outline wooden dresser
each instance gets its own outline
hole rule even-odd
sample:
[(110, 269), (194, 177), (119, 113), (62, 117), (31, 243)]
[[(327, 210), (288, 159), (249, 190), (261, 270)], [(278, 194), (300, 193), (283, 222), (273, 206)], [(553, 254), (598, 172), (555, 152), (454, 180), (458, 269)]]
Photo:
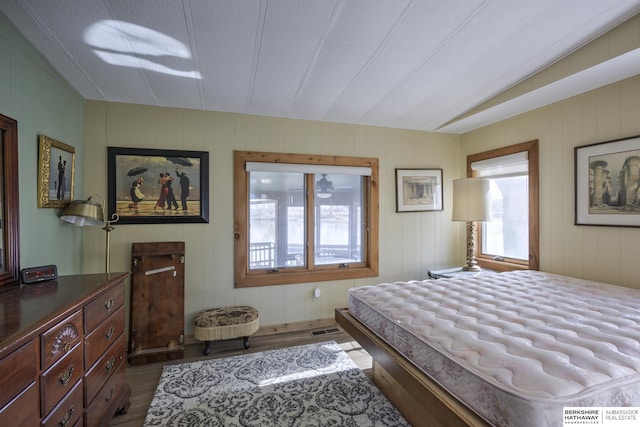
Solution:
[(107, 426), (114, 414), (128, 410), (131, 391), (125, 376), (126, 355), (125, 320), (125, 280), (130, 273), (112, 273), (66, 276), (37, 285), (14, 286), (0, 291), (0, 426)]

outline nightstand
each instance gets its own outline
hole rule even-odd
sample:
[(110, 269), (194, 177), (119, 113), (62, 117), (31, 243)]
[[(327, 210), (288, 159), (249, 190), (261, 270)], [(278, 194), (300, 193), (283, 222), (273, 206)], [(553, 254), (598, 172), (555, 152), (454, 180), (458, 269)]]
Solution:
[(428, 270), (428, 279), (454, 278), (475, 277), (481, 275), (492, 274), (496, 274), (497, 272), (493, 270), (487, 269), (483, 269), (478, 272), (470, 271), (466, 271), (461, 268), (463, 267), (451, 267), (453, 268), (438, 269), (432, 270)]

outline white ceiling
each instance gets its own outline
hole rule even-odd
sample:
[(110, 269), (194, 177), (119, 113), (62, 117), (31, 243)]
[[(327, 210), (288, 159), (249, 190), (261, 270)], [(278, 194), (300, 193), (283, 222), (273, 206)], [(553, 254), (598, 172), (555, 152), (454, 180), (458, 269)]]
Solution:
[(458, 117), (515, 85), (640, 12), (640, 0), (191, 0), (0, 0), (0, 9), (83, 97), (96, 100), (197, 109), (433, 131), (463, 132), (599, 86), (640, 73), (640, 60), (616, 65), (625, 72), (612, 72), (610, 64), (601, 78), (575, 76), (569, 79), (573, 89), (564, 89), (564, 82), (528, 98), (517, 99), (456, 122)]

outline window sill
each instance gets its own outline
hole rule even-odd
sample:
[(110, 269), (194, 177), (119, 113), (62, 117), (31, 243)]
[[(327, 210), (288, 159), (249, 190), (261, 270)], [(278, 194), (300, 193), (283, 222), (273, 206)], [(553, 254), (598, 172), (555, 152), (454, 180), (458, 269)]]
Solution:
[(336, 270), (327, 270), (303, 271), (305, 272), (281, 270), (277, 272), (248, 274), (243, 277), (237, 277), (235, 283), (235, 288), (266, 286), (307, 283), (361, 278), (374, 277), (378, 277), (378, 270), (366, 267), (359, 268), (355, 268)]
[(519, 263), (504, 261), (499, 261), (490, 259), (480, 258), (475, 259), (481, 267), (484, 268), (500, 272), (518, 270), (526, 270), (530, 269), (528, 264)]

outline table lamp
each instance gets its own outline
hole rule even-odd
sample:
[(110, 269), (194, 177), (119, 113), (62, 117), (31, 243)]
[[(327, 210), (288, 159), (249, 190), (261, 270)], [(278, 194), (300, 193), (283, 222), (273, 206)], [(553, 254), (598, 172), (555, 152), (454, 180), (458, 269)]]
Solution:
[(476, 244), (476, 222), (491, 220), (489, 196), (490, 182), (488, 179), (480, 178), (466, 178), (453, 181), (453, 198), (452, 221), (467, 221), (467, 260), (462, 269), (466, 271), (478, 272), (482, 269), (477, 263), (475, 256)]

